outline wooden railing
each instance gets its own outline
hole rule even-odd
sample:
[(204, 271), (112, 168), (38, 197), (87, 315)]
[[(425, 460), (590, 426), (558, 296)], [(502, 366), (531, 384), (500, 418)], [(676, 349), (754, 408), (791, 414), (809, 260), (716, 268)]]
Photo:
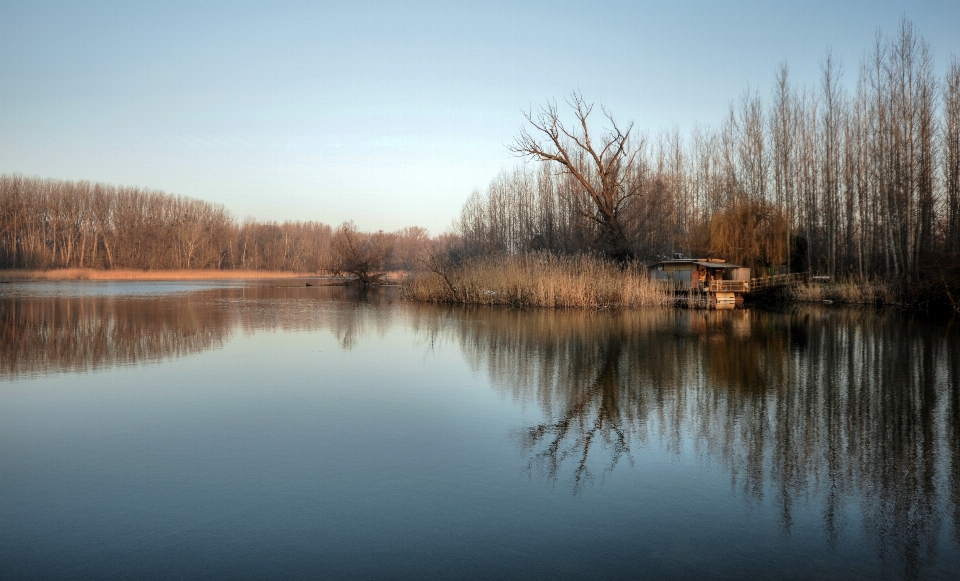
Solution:
[(710, 281), (706, 289), (710, 292), (729, 292), (742, 293), (753, 292), (766, 289), (799, 283), (802, 279), (802, 275), (798, 273), (787, 274), (759, 277), (753, 278), (748, 281), (744, 280), (739, 281), (735, 280), (718, 280)]
[(703, 287), (698, 287), (695, 281), (694, 288), (690, 290), (690, 282), (663, 278), (654, 280), (672, 291), (682, 291), (691, 290), (695, 291), (746, 293), (753, 292), (771, 288), (796, 284), (803, 280), (803, 275), (799, 273), (786, 274), (758, 277), (747, 280), (715, 280), (705, 283)]
[(751, 288), (751, 281), (741, 280), (743, 281), (731, 280), (715, 280), (709, 282), (708, 290), (711, 292), (750, 292)]
[(802, 273), (785, 274), (753, 278), (750, 282), (750, 288), (748, 292), (752, 292), (769, 288), (796, 284), (802, 281)]

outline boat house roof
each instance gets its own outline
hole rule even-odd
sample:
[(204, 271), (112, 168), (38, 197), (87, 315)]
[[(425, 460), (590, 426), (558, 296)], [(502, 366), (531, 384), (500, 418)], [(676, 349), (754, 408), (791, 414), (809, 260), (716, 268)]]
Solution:
[(654, 264), (653, 267), (671, 265), (676, 265), (687, 264), (705, 267), (707, 269), (732, 269), (741, 268), (743, 266), (727, 263), (719, 259), (707, 259), (677, 259), (665, 260)]

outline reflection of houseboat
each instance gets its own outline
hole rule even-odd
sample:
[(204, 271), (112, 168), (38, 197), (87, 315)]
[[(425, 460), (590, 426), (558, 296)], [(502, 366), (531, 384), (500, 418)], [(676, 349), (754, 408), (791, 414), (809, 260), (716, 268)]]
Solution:
[(666, 284), (678, 295), (705, 299), (710, 302), (721, 303), (730, 303), (741, 302), (744, 294), (750, 292), (751, 288), (750, 268), (727, 263), (723, 260), (714, 258), (696, 259), (676, 258), (656, 263), (650, 267), (651, 277)]

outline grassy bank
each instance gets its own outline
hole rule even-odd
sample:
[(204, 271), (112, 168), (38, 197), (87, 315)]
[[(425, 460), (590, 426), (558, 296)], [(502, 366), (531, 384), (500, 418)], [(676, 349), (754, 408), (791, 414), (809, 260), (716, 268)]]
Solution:
[(956, 279), (944, 280), (925, 280), (911, 284), (896, 285), (887, 281), (872, 281), (862, 282), (851, 280), (822, 283), (808, 282), (792, 288), (789, 294), (791, 300), (803, 302), (830, 302), (850, 304), (860, 304), (897, 306), (926, 311), (960, 313), (960, 287)]
[(104, 270), (72, 268), (68, 269), (34, 270), (0, 270), (0, 280), (164, 280), (205, 280), (228, 279), (272, 279), (322, 276), (314, 273), (300, 273), (284, 271), (238, 270), (212, 270), (208, 269), (176, 270), (152, 270), (148, 271), (131, 269)]
[(546, 307), (574, 307), (591, 308), (653, 306), (671, 304), (671, 297), (658, 286), (651, 282), (645, 269), (635, 266), (624, 268), (600, 259), (586, 256), (560, 257), (537, 253), (523, 255), (485, 257), (468, 261), (462, 265), (437, 272), (422, 273), (410, 278), (404, 285), (404, 295), (410, 299), (420, 301), (471, 304)]
[(817, 302), (830, 301), (839, 303), (858, 304), (897, 304), (901, 302), (900, 292), (888, 283), (868, 281), (860, 282), (853, 280), (823, 283), (815, 282), (806, 282), (793, 287), (790, 299), (805, 302)]

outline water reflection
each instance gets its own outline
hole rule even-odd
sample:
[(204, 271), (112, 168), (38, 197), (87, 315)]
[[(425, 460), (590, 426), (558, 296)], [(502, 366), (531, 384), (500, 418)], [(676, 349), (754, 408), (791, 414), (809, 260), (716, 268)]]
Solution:
[(550, 479), (570, 479), (575, 493), (599, 471), (610, 471), (639, 444), (652, 440), (679, 453), (686, 443), (708, 460), (720, 460), (746, 498), (758, 502), (773, 493), (785, 531), (791, 530), (795, 505), (818, 502), (829, 541), (835, 542), (850, 504), (858, 505), (868, 536), (876, 541), (881, 558), (900, 560), (908, 577), (916, 576), (922, 563), (936, 553), (945, 506), (952, 506), (953, 542), (960, 542), (960, 413), (958, 382), (960, 346), (948, 326), (889, 312), (795, 308), (784, 312), (738, 311), (553, 312), (508, 310), (464, 310), (454, 333), (475, 367), (487, 369), (495, 387), (520, 400), (534, 400), (542, 407), (545, 421), (524, 430), (518, 437), (533, 470), (541, 470)]
[(17, 298), (2, 300), (0, 306), (0, 377), (11, 378), (54, 371), (87, 371), (125, 363), (147, 362), (199, 352), (223, 344), (230, 327), (224, 312), (201, 308), (193, 297), (174, 298), (170, 297), (146, 300), (127, 297), (82, 296), (61, 298)]
[(381, 334), (393, 324), (392, 311), (380, 308), (397, 300), (397, 292), (370, 292), (344, 287), (303, 287), (262, 285), (140, 296), (103, 294), (95, 292), (64, 295), (23, 292), (0, 298), (0, 380), (51, 373), (91, 371), (121, 365), (149, 363), (219, 348), (236, 332), (250, 333), (263, 330), (303, 331), (327, 329), (334, 333), (345, 349), (351, 348), (360, 336), (370, 332)]
[(101, 295), (53, 296), (12, 295), (0, 299), (0, 379), (152, 362), (220, 347), (236, 332), (327, 330), (335, 335), (342, 349), (352, 349), (365, 337), (384, 334), (394, 326), (405, 326), (429, 345), (448, 340), (457, 344), (473, 367), (486, 373), (497, 390), (520, 403), (535, 402), (543, 418), (515, 434), (531, 473), (568, 484), (575, 493), (634, 460), (643, 446), (655, 446), (679, 454), (697, 454), (709, 463), (719, 463), (748, 503), (776, 503), (784, 531), (791, 533), (799, 507), (819, 510), (828, 542), (835, 543), (843, 530), (861, 526), (883, 560), (898, 562), (905, 577), (916, 577), (944, 541), (960, 545), (960, 345), (949, 322), (922, 320), (891, 311), (792, 308), (781, 312), (660, 310), (632, 311), (557, 311), (400, 305), (396, 290), (364, 292), (355, 289), (254, 286), (135, 297)]

